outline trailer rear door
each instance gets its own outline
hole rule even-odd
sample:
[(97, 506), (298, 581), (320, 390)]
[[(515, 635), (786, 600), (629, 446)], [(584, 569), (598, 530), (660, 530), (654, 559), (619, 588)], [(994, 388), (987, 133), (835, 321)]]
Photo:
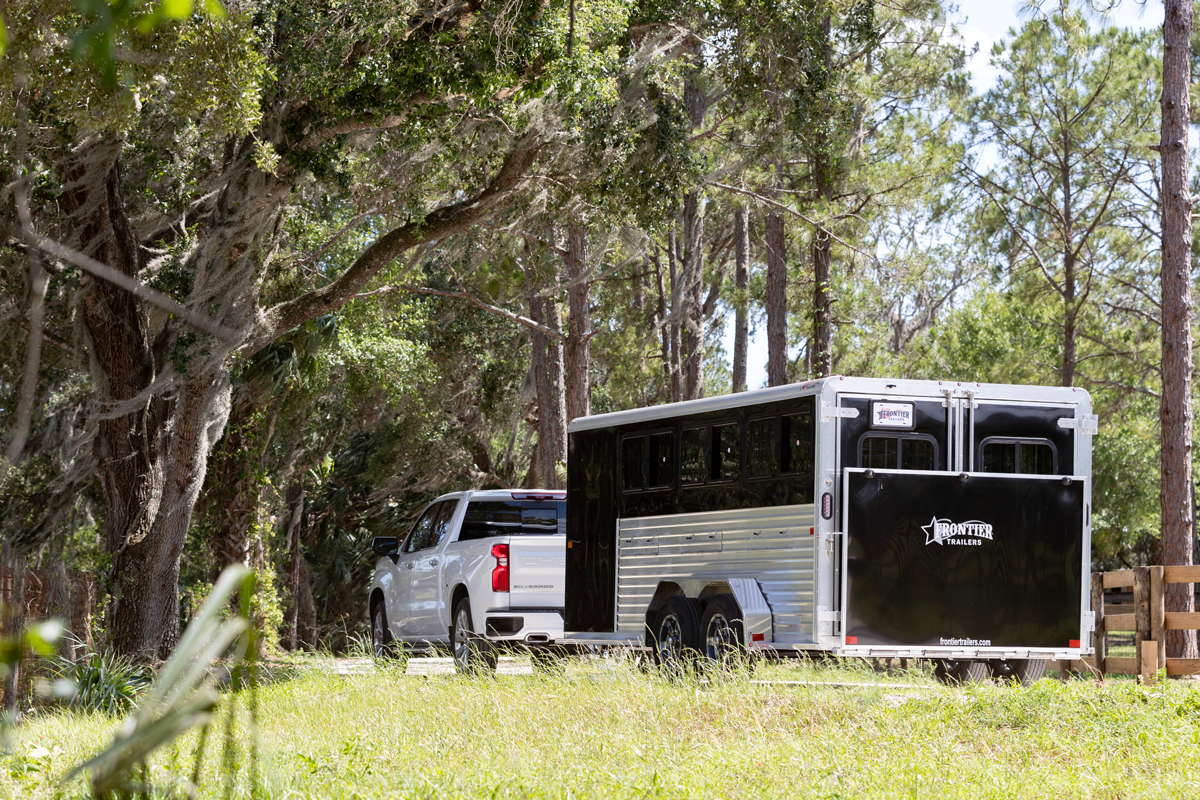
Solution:
[(1085, 479), (1042, 475), (991, 475), (848, 468), (844, 472), (843, 610), (846, 646), (991, 648), (1080, 648), (1084, 566)]

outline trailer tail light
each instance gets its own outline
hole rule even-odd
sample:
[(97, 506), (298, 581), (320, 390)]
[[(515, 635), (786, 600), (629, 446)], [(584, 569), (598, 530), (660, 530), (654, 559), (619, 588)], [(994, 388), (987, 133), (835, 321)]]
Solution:
[(509, 592), (509, 544), (494, 544), (491, 549), (491, 554), (496, 560), (496, 565), (492, 572), (492, 592)]
[(845, 643), (848, 645), (857, 645), (857, 636), (845, 636)]
[(1076, 639), (1071, 639), (1073, 640), (1069, 640), (1069, 648), (1080, 648), (1081, 644), (1080, 640)]
[(833, 514), (833, 499), (831, 493), (827, 492), (823, 494), (821, 501), (821, 513), (823, 518), (827, 520), (831, 519)]

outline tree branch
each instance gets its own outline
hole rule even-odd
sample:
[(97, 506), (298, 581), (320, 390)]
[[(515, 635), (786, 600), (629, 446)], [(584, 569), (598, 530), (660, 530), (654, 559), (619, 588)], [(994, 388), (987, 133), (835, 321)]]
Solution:
[(402, 253), (419, 244), (445, 238), (463, 231), (483, 218), (489, 211), (515, 191), (524, 180), (540, 149), (542, 142), (540, 135), (535, 132), (528, 134), (517, 143), (492, 181), (483, 191), (473, 197), (439, 208), (419, 220), (412, 221), (385, 234), (368, 247), (341, 276), (329, 284), (266, 310), (257, 331), (241, 346), (245, 352), (254, 352), (280, 335), (317, 316), (339, 308), (359, 293), (371, 278)]

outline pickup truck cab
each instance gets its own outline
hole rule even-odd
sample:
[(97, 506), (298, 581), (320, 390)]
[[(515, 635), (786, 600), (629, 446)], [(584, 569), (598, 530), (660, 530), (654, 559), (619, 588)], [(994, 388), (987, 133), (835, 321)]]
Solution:
[(499, 648), (520, 644), (536, 650), (562, 640), (565, 581), (566, 525), (565, 492), (542, 490), (491, 490), (454, 493), (439, 497), (423, 510), (406, 536), (376, 536), (371, 549), (380, 556), (370, 588), (369, 605), (373, 646), (378, 657), (399, 650), (406, 652), (451, 651), (460, 671), (494, 668)]

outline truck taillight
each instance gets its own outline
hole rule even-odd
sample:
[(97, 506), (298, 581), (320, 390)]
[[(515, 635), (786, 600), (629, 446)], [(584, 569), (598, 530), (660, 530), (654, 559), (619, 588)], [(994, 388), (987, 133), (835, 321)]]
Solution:
[(492, 572), (492, 591), (497, 592), (509, 592), (509, 570), (508, 566), (509, 546), (505, 544), (494, 544), (491, 549), (491, 554), (496, 560), (496, 565)]

